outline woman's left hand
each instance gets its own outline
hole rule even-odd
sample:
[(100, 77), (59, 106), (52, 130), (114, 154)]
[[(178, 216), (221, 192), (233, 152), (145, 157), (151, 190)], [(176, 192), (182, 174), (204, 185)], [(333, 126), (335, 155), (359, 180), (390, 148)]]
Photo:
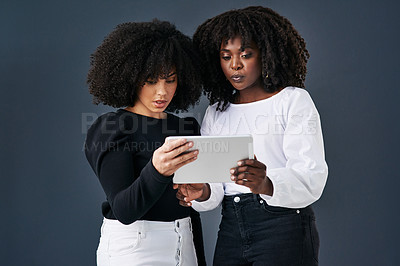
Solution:
[(251, 159), (243, 160), (238, 161), (238, 167), (232, 168), (230, 170), (231, 176), (231, 180), (236, 182), (236, 184), (243, 185), (250, 188), (251, 192), (255, 194), (264, 194), (272, 196), (273, 192), (273, 185), (270, 179), (267, 177), (266, 172), (267, 167), (255, 157), (255, 159)]

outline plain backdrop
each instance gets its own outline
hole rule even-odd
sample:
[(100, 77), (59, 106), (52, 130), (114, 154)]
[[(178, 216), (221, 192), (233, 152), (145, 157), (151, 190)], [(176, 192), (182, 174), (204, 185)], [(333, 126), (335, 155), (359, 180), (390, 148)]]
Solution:
[[(117, 24), (129, 21), (149, 21), (155, 18), (171, 21), (184, 33), (191, 36), (198, 25), (207, 19), (230, 9), (254, 5), (268, 6), (289, 19), (305, 39), (310, 53), (306, 86), (320, 112), (325, 140), (326, 156), (330, 171), (328, 181), (322, 198), (314, 204), (321, 241), (320, 265), (400, 265), (398, 246), (400, 217), (398, 203), (400, 180), (398, 168), (399, 154), (399, 64), (400, 20), (398, 13), (400, 5), (398, 1), (342, 0), (315, 1), (281, 0), (262, 1), (170, 0), (117, 0), (43, 1), (3, 0), (0, 4), (0, 183), (0, 265), (77, 266), (95, 265), (95, 254), (102, 220), (100, 206), (105, 197), (97, 179), (87, 163), (82, 150), (87, 128), (96, 116), (113, 109), (100, 105), (93, 105), (86, 83), (90, 55)], [(207, 259), (211, 263), (220, 213), (218, 209), (202, 215)], [(200, 104), (190, 111), (200, 122), (208, 102), (204, 97)]]

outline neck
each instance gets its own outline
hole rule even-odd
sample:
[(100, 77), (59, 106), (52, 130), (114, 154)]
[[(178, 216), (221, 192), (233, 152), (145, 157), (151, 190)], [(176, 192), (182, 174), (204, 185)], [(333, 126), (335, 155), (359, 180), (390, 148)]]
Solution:
[(275, 92), (267, 92), (260, 88), (260, 89), (249, 91), (244, 91), (246, 90), (240, 91), (239, 90), (238, 95), (235, 101), (236, 104), (249, 103), (254, 102), (265, 99), (269, 98), (278, 93), (282, 90), (282, 88), (278, 90)]
[(163, 112), (151, 113), (151, 114), (144, 112), (141, 110), (137, 108), (134, 107), (136, 106), (129, 106), (131, 107), (127, 107), (124, 109), (130, 112), (144, 116), (150, 117), (158, 119), (165, 119), (167, 117), (167, 113)]

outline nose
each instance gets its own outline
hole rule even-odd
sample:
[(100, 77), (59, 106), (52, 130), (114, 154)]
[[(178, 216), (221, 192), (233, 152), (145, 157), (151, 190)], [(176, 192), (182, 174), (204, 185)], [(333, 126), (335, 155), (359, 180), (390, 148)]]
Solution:
[(233, 59), (232, 57), (231, 65), (231, 69), (236, 71), (242, 69), (243, 67), (243, 65), (240, 59), (240, 57), (238, 58), (239, 57), (234, 57)]
[(166, 95), (167, 93), (167, 88), (165, 80), (161, 80), (161, 78), (157, 83), (156, 90), (156, 94), (162, 96)]

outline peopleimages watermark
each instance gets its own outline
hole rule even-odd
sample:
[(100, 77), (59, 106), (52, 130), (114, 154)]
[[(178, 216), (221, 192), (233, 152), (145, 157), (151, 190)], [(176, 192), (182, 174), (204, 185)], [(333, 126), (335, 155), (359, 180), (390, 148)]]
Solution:
[[(149, 142), (145, 141), (133, 142), (129, 142), (119, 143), (115, 141), (109, 142), (98, 142), (89, 144), (84, 142), (83, 150), (90, 150), (100, 152), (112, 151), (143, 152), (152, 152), (157, 149), (164, 144), (160, 142)], [(211, 152), (216, 153), (229, 153), (229, 143), (226, 141), (204, 141), (202, 142), (195, 142), (193, 147), (189, 151), (197, 150), (201, 153)]]
[(226, 141), (205, 141), (203, 142), (195, 142), (193, 147), (192, 150), (198, 150), (200, 154), (201, 153), (209, 152), (218, 153), (228, 153), (229, 151), (229, 143)]
[[(258, 115), (249, 119), (244, 113), (239, 115), (233, 120), (228, 117), (224, 117), (213, 122), (212, 132), (216, 135), (233, 135), (242, 134), (250, 132), (254, 135), (313, 135), (318, 133), (319, 123), (319, 119), (318, 114), (306, 115), (301, 114), (285, 115)], [(135, 133), (148, 134), (160, 120), (155, 119), (143, 120), (139, 124), (139, 118), (128, 113), (119, 114), (117, 119), (111, 117), (118, 115), (115, 113), (107, 113), (108, 119), (104, 119), (98, 129), (101, 134), (114, 134), (118, 131), (124, 134), (131, 134)], [(168, 135), (176, 135), (179, 131), (179, 135), (189, 135), (193, 134), (194, 121), (187, 119), (179, 119), (178, 129), (175, 124), (172, 129), (171, 124), (167, 123), (167, 119), (161, 120), (161, 133)], [(81, 130), (82, 134), (86, 134), (91, 125), (95, 122), (99, 115), (95, 113), (82, 113), (81, 120)], [(201, 121), (201, 114), (197, 113), (185, 113), (185, 117), (194, 117), (197, 121)]]
[[(159, 119), (144, 119), (139, 121), (140, 117), (133, 115), (128, 112), (122, 114), (110, 113), (102, 114), (109, 117), (103, 120), (98, 129), (101, 134), (114, 134), (118, 131), (124, 134), (131, 134), (136, 133), (147, 134), (154, 129), (154, 126), (161, 123), (161, 134), (169, 134), (173, 135), (179, 133), (179, 135), (192, 135), (195, 121), (187, 119), (179, 119), (177, 128), (175, 124), (170, 123), (167, 119), (157, 120)], [(81, 133), (86, 135), (91, 125), (95, 122), (99, 115), (95, 113), (82, 113), (81, 120)], [(200, 114), (185, 113), (185, 117), (194, 117), (198, 122), (201, 119)]]
[(125, 152), (123, 151), (132, 152), (152, 152), (157, 149), (164, 144), (160, 142), (149, 142), (145, 141), (131, 142), (126, 142), (120, 143), (116, 141), (107, 141), (109, 142), (84, 143), (83, 146), (83, 150), (89, 150), (98, 152), (115, 151), (120, 151)]
[(221, 116), (220, 118), (213, 122), (211, 132), (216, 135), (231, 135), (248, 134), (250, 131), (253, 136), (256, 135), (313, 135), (318, 133), (319, 123), (319, 119), (318, 114), (313, 114), (309, 115), (303, 114), (281, 115), (265, 115), (249, 116), (244, 113), (239, 113), (236, 117), (232, 118), (231, 116)]

